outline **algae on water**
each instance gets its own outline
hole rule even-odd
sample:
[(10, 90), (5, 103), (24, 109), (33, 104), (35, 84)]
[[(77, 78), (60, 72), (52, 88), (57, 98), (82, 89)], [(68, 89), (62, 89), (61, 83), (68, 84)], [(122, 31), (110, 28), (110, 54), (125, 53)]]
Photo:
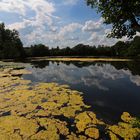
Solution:
[(79, 92), (72, 90), (66, 85), (59, 85), (55, 83), (39, 83), (35, 85), (31, 85), (31, 81), (22, 79), (19, 75), (24, 74), (28, 74), (31, 73), (23, 69), (19, 70), (16, 70), (13, 68), (8, 67), (1, 70), (0, 73), (0, 135), (0, 139), (5, 140), (58, 140), (62, 139), (75, 140), (83, 140), (102, 139), (104, 136), (108, 139), (114, 140), (118, 140), (121, 138), (127, 140), (133, 140), (140, 137), (140, 127), (137, 125), (140, 124), (136, 118), (130, 116), (130, 114), (126, 112), (123, 113), (121, 117), (122, 121), (115, 125), (109, 125), (98, 119), (95, 113), (90, 111), (86, 111), (89, 107), (83, 102), (83, 98)]

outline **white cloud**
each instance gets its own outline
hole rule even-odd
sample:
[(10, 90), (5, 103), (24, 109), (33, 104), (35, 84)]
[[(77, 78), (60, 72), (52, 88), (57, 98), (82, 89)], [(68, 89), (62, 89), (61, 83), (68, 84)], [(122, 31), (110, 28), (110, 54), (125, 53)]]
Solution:
[(27, 1), (23, 0), (1, 0), (0, 3), (0, 11), (4, 11), (12, 13), (12, 12), (16, 13), (20, 15), (24, 15), (25, 17), (27, 10), (27, 9), (31, 9), (37, 12), (37, 14), (40, 10), (40, 12), (44, 12), (45, 10), (45, 13), (50, 14), (54, 12), (55, 11), (53, 3), (49, 2), (45, 0), (25, 0)]
[[(53, 24), (53, 18), (57, 18), (58, 20), (58, 17), (54, 16), (53, 13), (55, 12), (55, 8), (54, 4), (45, 0), (25, 0), (27, 1), (21, 0), (5, 0), (4, 2), (4, 0), (0, 2), (0, 11), (4, 11), (12, 13), (13, 12), (19, 14), (19, 16), (22, 16), (22, 20), (21, 22), (17, 22), (9, 25), (8, 27), (18, 29), (22, 29), (28, 26), (40, 27), (46, 24), (49, 26), (52, 26)], [(35, 12), (35, 16), (28, 18), (28, 16), (27, 11), (29, 10)]]
[(63, 4), (66, 5), (73, 5), (77, 3), (79, 1), (77, 0), (63, 0)]
[[(14, 3), (13, 0), (4, 0), (0, 2), (0, 11), (8, 12), (10, 13), (14, 13), (18, 14), (22, 21), (15, 22), (6, 26), (11, 29), (16, 29), (19, 31), (24, 30), (22, 29), (26, 30), (27, 27), (31, 27), (32, 29), (32, 30), (29, 34), (23, 35), (21, 34), (22, 39), (26, 44), (36, 43), (36, 41), (44, 43), (43, 42), (45, 41), (41, 39), (43, 35), (45, 38), (45, 33), (46, 35), (48, 30), (50, 30), (52, 33), (57, 31), (57, 26), (55, 26), (55, 22), (61, 19), (58, 19), (60, 18), (54, 15), (54, 14), (56, 10), (55, 7), (54, 3), (46, 1), (47, 0), (14, 0)], [(29, 11), (33, 13), (35, 13), (29, 17), (28, 13)], [(43, 39), (47, 40), (44, 38), (43, 38)]]
[(96, 21), (90, 20), (85, 22), (85, 24), (82, 29), (82, 30), (88, 32), (98, 32), (103, 30), (104, 29), (103, 26), (103, 20), (101, 17), (100, 20)]
[(11, 0), (1, 0), (0, 3), (0, 11), (4, 11), (8, 12), (12, 13), (11, 12), (15, 13), (19, 13), (24, 16), (26, 13), (26, 7), (25, 6), (26, 2), (22, 0), (13, 0), (15, 1)]
[(100, 33), (99, 32), (96, 32), (92, 33), (89, 39), (88, 38), (89, 44), (100, 45), (105, 45), (110, 46), (116, 43), (114, 42), (117, 42), (117, 39), (109, 38), (111, 39), (107, 38), (107, 37), (105, 33), (104, 32)]
[[(54, 26), (50, 24), (50, 30), (48, 31), (45, 30), (45, 26), (43, 24), (39, 29), (37, 28), (31, 33), (23, 37), (26, 38), (23, 40), (28, 40), (28, 42), (33, 43), (37, 42), (36, 41), (45, 43), (46, 45), (55, 43), (54, 44), (53, 46), (58, 46), (56, 45), (65, 46), (73, 46), (79, 43), (79, 42), (82, 43), (92, 45), (97, 45), (101, 44), (110, 45), (114, 44), (116, 40), (114, 39), (108, 39), (106, 36), (107, 32), (111, 31), (110, 30), (103, 27), (102, 20), (101, 18), (100, 20), (96, 22), (92, 21), (92, 23), (88, 29), (86, 28), (91, 21), (86, 21), (83, 25), (79, 23), (76, 23), (76, 22), (68, 24), (62, 27)], [(28, 21), (25, 21), (26, 24), (28, 24)], [(97, 25), (99, 26), (96, 27), (96, 25)], [(95, 25), (95, 26), (91, 26), (94, 25)]]
[[(89, 45), (108, 44), (114, 44), (116, 40), (106, 38), (106, 33), (110, 30), (105, 28), (103, 24), (103, 19), (101, 18), (97, 21), (89, 20), (82, 24), (74, 22), (69, 22), (68, 24), (64, 24), (61, 18), (56, 16), (57, 12), (58, 12), (55, 3), (52, 2), (47, 0), (0, 0), (0, 11), (3, 11), (11, 13), (16, 13), (17, 16), (18, 14), (20, 20), (8, 25), (7, 27), (11, 29), (16, 29), (20, 32), (22, 40), (25, 46), (30, 45), (36, 43), (43, 43), (50, 46), (50, 45), (55, 44), (52, 46), (60, 45), (67, 46), (71, 46), (75, 45), (80, 42), (80, 43), (91, 44)], [(78, 0), (63, 0), (61, 3), (69, 5), (77, 4)], [(26, 31), (30, 28), (30, 31), (28, 31), (28, 34), (23, 34), (23, 30)], [(29, 13), (31, 14), (29, 17)]]
[(65, 35), (71, 32), (77, 31), (76, 30), (81, 28), (83, 26), (81, 24), (77, 23), (72, 23), (70, 24), (69, 24), (61, 28), (59, 33), (58, 34), (58, 38), (62, 39), (66, 36)]

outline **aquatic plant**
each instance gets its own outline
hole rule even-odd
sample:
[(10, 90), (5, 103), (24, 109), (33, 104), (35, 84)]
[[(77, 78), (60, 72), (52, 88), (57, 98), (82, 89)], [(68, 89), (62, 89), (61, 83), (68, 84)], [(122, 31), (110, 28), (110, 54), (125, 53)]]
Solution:
[[(104, 133), (108, 139), (114, 140), (118, 140), (121, 138), (128, 140), (128, 139), (132, 140), (140, 136), (140, 127), (137, 127), (140, 123), (138, 119), (131, 117), (129, 113), (125, 112), (122, 114), (121, 118), (124, 122), (120, 122), (116, 125), (110, 125), (105, 123), (97, 117), (95, 113), (91, 111), (85, 111), (90, 107), (84, 104), (82, 95), (78, 91), (72, 90), (66, 85), (59, 85), (55, 83), (40, 83), (33, 85), (31, 81), (22, 79), (19, 75), (31, 73), (23, 69), (21, 70), (16, 70), (12, 68), (6, 68), (0, 71), (0, 108), (0, 138), (3, 140), (39, 140), (57, 140), (61, 139), (76, 140), (87, 140), (98, 139), (102, 138), (102, 133)], [(106, 131), (108, 132), (106, 135)]]
[(8, 68), (19, 69), (23, 69), (25, 66), (25, 64), (21, 63), (10, 62), (6, 62), (0, 61), (0, 70), (3, 70)]
[(50, 139), (54, 140), (56, 139), (60, 139), (60, 135), (66, 136), (69, 134), (69, 130), (67, 127), (67, 122), (56, 119), (55, 116), (64, 116), (68, 118), (75, 117), (77, 112), (82, 110), (82, 108), (87, 107), (84, 103), (83, 99), (77, 91), (73, 91), (68, 88), (68, 86), (64, 85), (61, 86), (55, 83), (40, 83), (36, 85), (30, 85), (30, 81), (24, 80), (16, 75), (27, 73), (29, 73), (25, 70), (6, 69), (2, 71), (0, 80), (3, 81), (0, 87), (0, 93), (1, 91), (0, 98), (0, 134), (3, 139), (7, 139), (11, 138), (18, 139)]
[(119, 140), (119, 138), (123, 138), (125, 140), (135, 140), (136, 138), (140, 138), (140, 128), (136, 127), (133, 125), (137, 120), (137, 119), (131, 116), (128, 112), (124, 112), (121, 116), (121, 118), (123, 122), (119, 122), (118, 125), (113, 125), (108, 127), (109, 131), (109, 133), (111, 140)]

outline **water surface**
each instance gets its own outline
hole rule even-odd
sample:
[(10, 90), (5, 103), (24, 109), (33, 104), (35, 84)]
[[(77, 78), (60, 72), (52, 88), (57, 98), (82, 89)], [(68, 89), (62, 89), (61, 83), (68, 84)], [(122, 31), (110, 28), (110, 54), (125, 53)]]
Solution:
[(139, 62), (61, 62), (47, 61), (35, 61), (31, 62), (27, 69), (33, 73), (29, 75), (23, 75), (24, 79), (28, 79), (35, 83), (38, 82), (55, 82), (61, 84), (65, 84), (69, 85), (71, 89), (74, 89), (84, 93), (83, 95), (85, 103), (92, 106), (91, 110), (95, 112), (101, 118), (106, 121), (111, 122), (118, 122), (119, 119), (122, 112), (126, 111), (137, 117), (140, 117), (140, 67)]

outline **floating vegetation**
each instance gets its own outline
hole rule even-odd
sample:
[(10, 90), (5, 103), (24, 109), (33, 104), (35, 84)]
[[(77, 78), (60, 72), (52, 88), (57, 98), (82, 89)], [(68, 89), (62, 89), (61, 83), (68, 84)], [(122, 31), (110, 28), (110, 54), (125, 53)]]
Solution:
[(76, 121), (76, 126), (78, 130), (78, 132), (84, 132), (85, 134), (86, 135), (92, 138), (97, 139), (99, 138), (99, 130), (96, 128), (99, 126), (103, 126), (106, 124), (100, 120), (97, 119), (95, 114), (92, 112), (85, 112), (87, 111), (83, 112), (79, 114), (75, 117)]
[(122, 114), (121, 118), (124, 122), (120, 122), (116, 125), (112, 125), (106, 124), (101, 120), (97, 118), (96, 114), (90, 111), (86, 111), (89, 107), (83, 103), (83, 98), (80, 92), (69, 89), (69, 86), (65, 85), (59, 85), (55, 83), (39, 83), (35, 85), (31, 85), (31, 81), (22, 79), (19, 75), (26, 74), (31, 73), (23, 69), (16, 70), (13, 68), (6, 68), (0, 71), (0, 108), (0, 138), (3, 140), (58, 140), (62, 139), (75, 140), (84, 140), (101, 139), (105, 136), (107, 138), (113, 140), (118, 140), (122, 138), (126, 140), (132, 140), (140, 137), (140, 129), (139, 125), (140, 123), (135, 117), (131, 117), (129, 113), (125, 112)]
[(6, 62), (0, 61), (0, 70), (3, 70), (8, 68), (19, 69), (23, 69), (25, 65), (22, 63)]
[(114, 61), (114, 62), (118, 61), (122, 62), (127, 61), (125, 62), (129, 61), (128, 62), (133, 60), (129, 59), (123, 59), (119, 58), (121, 59), (117, 58), (97, 58), (91, 57), (87, 58), (89, 57), (85, 58), (87, 57), (83, 58), (71, 57), (56, 57), (52, 58), (48, 57), (39, 57), (35, 58), (34, 56), (33, 60), (39, 61), (43, 60), (58, 61), (71, 61), (86, 62), (94, 62), (98, 61), (102, 62), (107, 61), (109, 62)]
[(139, 127), (135, 127), (134, 125), (137, 121), (137, 119), (133, 117), (132, 118), (128, 112), (124, 112), (121, 116), (121, 118), (123, 122), (119, 122), (118, 125), (109, 126), (108, 128), (109, 130), (109, 134), (111, 139), (114, 140), (119, 140), (121, 137), (121, 139), (123, 138), (125, 140), (132, 140), (139, 139), (140, 137), (140, 129)]

